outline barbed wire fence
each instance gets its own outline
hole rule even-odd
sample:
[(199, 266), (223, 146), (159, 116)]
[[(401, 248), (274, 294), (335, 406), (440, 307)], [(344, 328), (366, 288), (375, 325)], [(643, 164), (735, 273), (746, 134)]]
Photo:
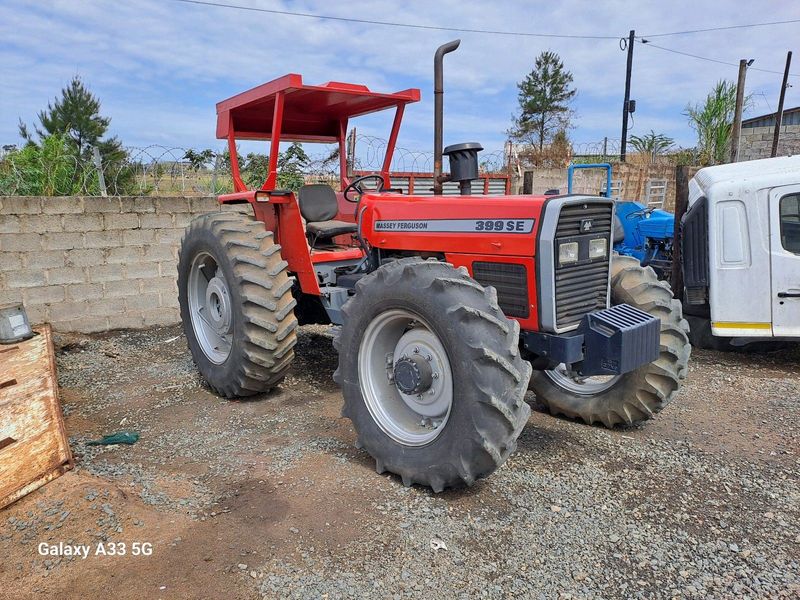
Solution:
[[(153, 144), (146, 146), (125, 148), (121, 159), (103, 162), (97, 152), (93, 158), (83, 159), (68, 152), (43, 155), (32, 163), (16, 160), (15, 156), (21, 152), (12, 146), (0, 146), (0, 195), (212, 195), (234, 191), (227, 149), (202, 150)], [(320, 146), (310, 145), (303, 148), (313, 153), (289, 164), (295, 182), (339, 184), (339, 167), (338, 144)], [(352, 140), (348, 139), (348, 171), (352, 173), (378, 172), (382, 167), (388, 140), (360, 133)], [(508, 142), (503, 149), (479, 153), (480, 173), (518, 175), (528, 167), (522, 146)], [(602, 141), (571, 144), (565, 162), (602, 162), (619, 159), (620, 140), (606, 138)], [(389, 171), (397, 173), (433, 173), (433, 151), (395, 147)], [(249, 187), (258, 187), (266, 176), (266, 155), (252, 152), (240, 152), (240, 170)], [(670, 157), (658, 156), (659, 161), (670, 161)]]
[[(20, 151), (11, 145), (0, 148), (0, 195), (154, 195), (159, 194), (210, 195), (233, 191), (229, 155), (225, 147), (215, 150), (199, 150), (176, 146), (153, 145), (124, 148), (123, 159), (103, 163), (96, 152), (95, 157), (86, 159), (67, 153), (43, 156), (33, 163), (15, 160), (14, 155)], [(315, 147), (316, 152), (305, 159), (292, 162), (290, 166), (293, 175), (299, 175), (305, 183), (327, 182), (336, 185), (340, 179), (338, 144)], [(351, 146), (353, 152), (348, 157), (348, 171), (353, 172), (376, 172), (381, 169), (387, 146), (386, 139), (359, 134)], [(390, 166), (391, 172), (430, 173), (433, 169), (433, 152), (396, 147)], [(240, 170), (246, 183), (255, 187), (266, 177), (266, 155), (253, 152), (240, 152)], [(481, 172), (495, 173), (507, 171), (507, 159), (503, 151), (480, 153)]]

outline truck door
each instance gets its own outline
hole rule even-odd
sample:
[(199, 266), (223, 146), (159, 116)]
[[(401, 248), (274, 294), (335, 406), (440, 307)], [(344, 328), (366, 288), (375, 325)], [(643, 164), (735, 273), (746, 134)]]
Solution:
[(770, 193), (770, 236), (773, 330), (775, 336), (800, 337), (800, 184), (775, 188)]

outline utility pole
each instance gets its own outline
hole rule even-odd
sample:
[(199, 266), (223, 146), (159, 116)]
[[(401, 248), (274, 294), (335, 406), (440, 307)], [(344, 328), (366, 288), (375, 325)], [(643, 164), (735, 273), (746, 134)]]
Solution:
[(740, 137), (746, 74), (747, 67), (752, 63), (752, 60), (742, 59), (739, 64), (739, 69), (737, 87), (736, 101), (733, 126), (731, 134), (731, 145), (730, 162), (737, 162), (739, 151), (739, 141)]
[(776, 114), (773, 141), (771, 153), (771, 157), (775, 157), (777, 154), (780, 135), (780, 130), (782, 122), (784, 103), (786, 90), (788, 86), (788, 78), (791, 62), (792, 52), (788, 50), (787, 54), (786, 63), (779, 99), (778, 108)]
[(627, 134), (628, 124), (628, 119), (630, 104), (630, 88), (632, 68), (633, 53), (633, 49), (635, 34), (635, 30), (630, 30), (627, 45), (627, 57), (626, 76), (624, 98), (622, 116), (622, 129), (621, 142), (620, 161), (625, 163), (626, 157)]

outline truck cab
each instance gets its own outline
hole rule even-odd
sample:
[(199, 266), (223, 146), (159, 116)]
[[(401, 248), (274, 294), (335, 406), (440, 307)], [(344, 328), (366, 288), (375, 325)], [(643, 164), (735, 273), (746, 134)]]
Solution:
[(688, 317), (696, 340), (705, 334), (724, 341), (745, 338), (741, 343), (762, 339), (800, 340), (800, 155), (720, 165), (701, 169), (689, 183), (689, 207), (681, 222), (682, 238), (681, 256), (684, 278), (684, 310)]

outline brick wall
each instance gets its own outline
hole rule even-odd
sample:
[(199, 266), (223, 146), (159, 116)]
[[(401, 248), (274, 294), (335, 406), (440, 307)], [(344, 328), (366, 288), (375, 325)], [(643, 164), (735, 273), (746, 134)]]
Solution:
[[(774, 132), (774, 126), (763, 127), (743, 128), (741, 132), (739, 151), (739, 160), (743, 161), (770, 157)], [(778, 156), (782, 156), (800, 153), (800, 125), (783, 125), (781, 129), (781, 135), (778, 147)]]
[(184, 228), (194, 216), (219, 209), (216, 200), (210, 197), (135, 197), (113, 198), (87, 197), (0, 197), (0, 303), (23, 301), (31, 322), (50, 322), (57, 330), (87, 332), (175, 323), (179, 321), (176, 279), (177, 250)]

